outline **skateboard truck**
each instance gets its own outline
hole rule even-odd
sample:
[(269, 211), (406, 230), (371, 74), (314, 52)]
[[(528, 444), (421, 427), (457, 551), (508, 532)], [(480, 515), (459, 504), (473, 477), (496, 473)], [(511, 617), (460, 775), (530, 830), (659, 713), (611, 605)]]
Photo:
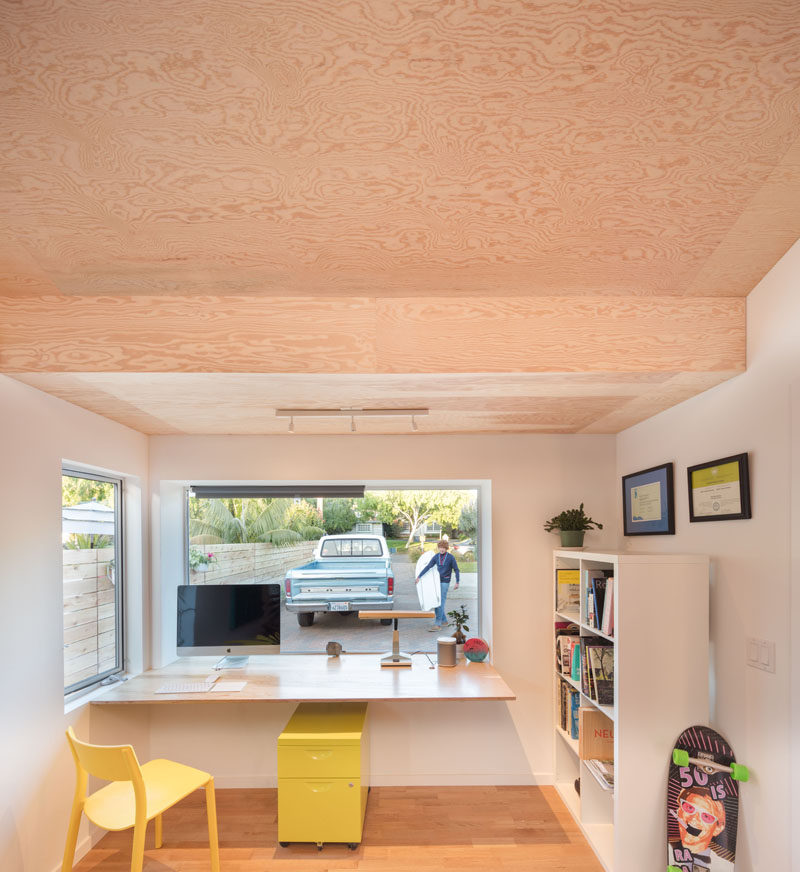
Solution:
[[(688, 751), (677, 748), (673, 750), (672, 758), (675, 765), (684, 767), (689, 765), (690, 763), (704, 770), (710, 774), (712, 772), (729, 772), (732, 778), (737, 781), (746, 782), (749, 780), (749, 772), (746, 766), (735, 763), (728, 765), (720, 764), (712, 760), (690, 757)], [(670, 866), (670, 870), (676, 868)]]

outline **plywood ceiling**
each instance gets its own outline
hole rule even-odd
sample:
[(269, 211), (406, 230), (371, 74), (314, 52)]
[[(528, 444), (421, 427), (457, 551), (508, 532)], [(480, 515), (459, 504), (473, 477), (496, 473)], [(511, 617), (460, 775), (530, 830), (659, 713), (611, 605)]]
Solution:
[[(28, 1), (4, 6), (0, 64), (2, 196), (0, 200), (0, 371), (148, 433), (270, 433), (286, 427), (271, 414), (279, 406), (431, 406), (419, 432), (614, 432), (744, 370), (744, 297), (800, 234), (800, 30), (797, 0), (601, 2), (258, 0), (143, 0)], [(362, 424), (365, 432), (408, 432), (407, 422), (378, 419)], [(308, 431), (331, 432), (342, 423), (313, 420)]]

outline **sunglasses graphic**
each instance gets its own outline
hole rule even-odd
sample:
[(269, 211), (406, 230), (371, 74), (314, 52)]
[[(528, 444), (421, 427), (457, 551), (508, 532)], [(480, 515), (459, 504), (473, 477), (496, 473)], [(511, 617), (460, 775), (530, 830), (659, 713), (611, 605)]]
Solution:
[(712, 814), (704, 810), (699, 809), (693, 804), (683, 799), (680, 803), (681, 809), (686, 815), (691, 816), (698, 814), (702, 822), (709, 825), (714, 824), (718, 821), (718, 818)]

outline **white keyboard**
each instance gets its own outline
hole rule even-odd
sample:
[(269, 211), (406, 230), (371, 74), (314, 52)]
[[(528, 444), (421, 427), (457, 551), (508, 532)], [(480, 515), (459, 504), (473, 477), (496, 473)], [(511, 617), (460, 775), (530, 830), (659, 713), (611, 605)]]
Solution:
[(154, 692), (158, 693), (178, 694), (183, 693), (202, 693), (209, 692), (219, 677), (217, 674), (216, 676), (209, 676), (205, 681), (199, 682), (169, 682), (162, 685)]

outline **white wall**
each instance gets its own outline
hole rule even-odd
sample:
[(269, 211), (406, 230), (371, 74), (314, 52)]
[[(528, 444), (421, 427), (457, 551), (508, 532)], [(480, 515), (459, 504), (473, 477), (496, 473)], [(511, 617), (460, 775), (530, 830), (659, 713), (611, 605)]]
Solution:
[(140, 489), (146, 488), (147, 439), (142, 435), (0, 375), (0, 483), (0, 550), (4, 556), (0, 573), (0, 661), (3, 665), (1, 737), (3, 750), (0, 768), (0, 868), (5, 872), (52, 872), (60, 863), (74, 783), (74, 768), (63, 732), (72, 723), (78, 733), (88, 737), (89, 717), (85, 706), (65, 715), (63, 688), (63, 604), (61, 540), (61, 465), (63, 458), (129, 476), (127, 550), (131, 589), (140, 605), (138, 616), (130, 609), (128, 622), (134, 659), (141, 661), (141, 632), (134, 627), (141, 622), (144, 510)]
[[(154, 551), (161, 555), (159, 569), (154, 568), (154, 591), (172, 589), (181, 565), (170, 542), (155, 541), (183, 510), (174, 481), (418, 480), (491, 480), (492, 493), (493, 661), (519, 698), (514, 703), (396, 704), (372, 705), (373, 784), (529, 783), (549, 780), (553, 769), (552, 698), (552, 549), (558, 545), (557, 537), (542, 530), (545, 519), (583, 501), (592, 516), (607, 523), (605, 531), (589, 533), (586, 543), (599, 547), (616, 541), (617, 489), (614, 474), (615, 439), (609, 436), (371, 437), (357, 435), (337, 437), (152, 437), (150, 446)], [(193, 705), (154, 708), (149, 714), (152, 754), (174, 755), (213, 771), (220, 785), (275, 784), (275, 739), (290, 715), (291, 706), (268, 705), (210, 712), (205, 706), (201, 722)], [(156, 512), (169, 514), (173, 521), (159, 522)]]
[[(707, 553), (712, 557), (711, 636), (713, 667), (712, 725), (729, 740), (739, 761), (749, 766), (753, 779), (742, 787), (737, 872), (792, 868), (791, 857), (792, 783), (798, 784), (797, 739), (792, 743), (790, 710), (797, 683), (791, 681), (792, 647), (792, 556), (796, 567), (800, 548), (798, 523), (791, 524), (791, 505), (800, 506), (800, 478), (791, 466), (800, 456), (792, 441), (792, 387), (800, 377), (800, 245), (796, 244), (748, 297), (748, 372), (618, 435), (617, 469), (619, 476), (672, 460), (675, 464), (676, 536), (635, 537), (626, 543), (631, 550)], [(749, 520), (688, 523), (687, 466), (749, 451), (753, 518)], [(748, 636), (776, 642), (778, 666), (774, 675), (745, 666), (745, 641)], [(794, 782), (790, 763), (794, 743)], [(794, 389), (794, 403), (800, 399), (800, 391)], [(797, 568), (793, 592), (797, 595)]]

